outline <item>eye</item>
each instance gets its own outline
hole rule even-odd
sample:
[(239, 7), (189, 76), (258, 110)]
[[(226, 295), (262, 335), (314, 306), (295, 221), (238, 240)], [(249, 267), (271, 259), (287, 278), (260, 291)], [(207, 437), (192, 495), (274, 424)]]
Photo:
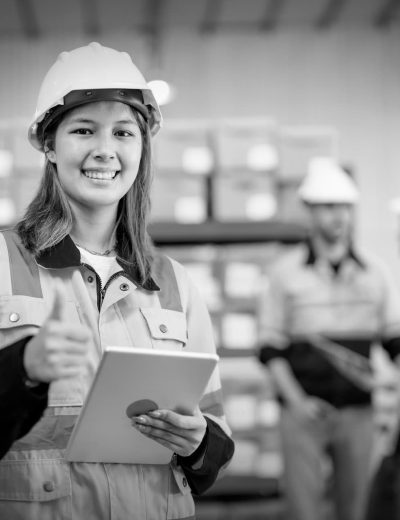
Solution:
[(121, 137), (134, 137), (134, 133), (130, 131), (126, 130), (117, 130), (115, 133), (116, 136)]
[(88, 128), (77, 128), (79, 129), (74, 129), (71, 133), (77, 134), (80, 135), (88, 135), (92, 134), (92, 131)]

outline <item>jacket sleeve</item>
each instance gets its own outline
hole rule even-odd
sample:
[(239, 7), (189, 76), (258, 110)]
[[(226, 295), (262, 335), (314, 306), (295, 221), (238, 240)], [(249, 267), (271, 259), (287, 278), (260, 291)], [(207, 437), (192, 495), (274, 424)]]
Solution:
[(23, 355), (26, 344), (31, 337), (27, 337), (11, 345), (0, 350), (0, 459), (7, 452), (13, 442), (27, 433), (41, 417), (43, 412), (47, 405), (48, 399), (48, 384), (42, 383), (33, 388), (29, 388), (25, 383), (26, 374), (23, 365)]
[[(233, 456), (234, 444), (231, 438), (231, 432), (226, 420), (223, 407), (221, 382), (219, 372), (219, 365), (217, 365), (210, 378), (199, 404), (200, 409), (207, 421), (207, 431), (202, 443), (196, 452), (190, 456), (189, 460), (180, 457), (179, 461), (185, 473), (193, 493), (199, 494), (204, 492), (214, 483), (221, 469), (225, 467)], [(174, 261), (174, 268), (181, 296), (183, 308), (186, 310), (188, 337), (186, 348), (189, 351), (216, 354), (216, 348), (214, 338), (214, 333), (210, 317), (206, 306), (193, 282), (189, 278), (184, 268)], [(191, 465), (199, 460), (204, 455), (200, 466), (197, 470), (198, 464)]]
[[(207, 431), (201, 444), (195, 452), (188, 457), (177, 456), (178, 465), (180, 464), (188, 481), (193, 493), (199, 495), (203, 493), (212, 486), (218, 476), (219, 470), (227, 464), (233, 456), (234, 450), (234, 444), (231, 438), (215, 423), (210, 418), (206, 417), (207, 425)], [(201, 466), (196, 465), (200, 458)]]
[(268, 344), (264, 344), (259, 346), (257, 353), (258, 360), (262, 363), (260, 364), (269, 365), (270, 361), (276, 358), (280, 358), (285, 357), (285, 351)]
[(382, 284), (381, 299), (381, 343), (383, 347), (388, 353), (392, 360), (396, 358), (400, 355), (400, 293), (394, 277), (386, 265), (381, 262), (376, 261), (375, 268), (380, 270)]
[(278, 269), (272, 270), (271, 271), (268, 283), (264, 286), (260, 292), (257, 308), (258, 336), (258, 348), (257, 357), (262, 364), (268, 365), (271, 360), (281, 357), (285, 358), (289, 341), (287, 333), (288, 328), (288, 319), (289, 305), (284, 283), (281, 274)]

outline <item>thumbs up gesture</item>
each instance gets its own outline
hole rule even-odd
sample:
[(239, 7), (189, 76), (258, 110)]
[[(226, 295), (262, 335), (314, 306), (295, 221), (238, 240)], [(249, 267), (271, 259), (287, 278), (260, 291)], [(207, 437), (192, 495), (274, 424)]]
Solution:
[(71, 323), (66, 320), (64, 311), (65, 303), (61, 288), (57, 285), (51, 313), (36, 336), (27, 343), (24, 354), (24, 367), (30, 380), (43, 382), (50, 382), (57, 379), (77, 376), (83, 369), (88, 349), (88, 343), (91, 336), (88, 328), (80, 324)]

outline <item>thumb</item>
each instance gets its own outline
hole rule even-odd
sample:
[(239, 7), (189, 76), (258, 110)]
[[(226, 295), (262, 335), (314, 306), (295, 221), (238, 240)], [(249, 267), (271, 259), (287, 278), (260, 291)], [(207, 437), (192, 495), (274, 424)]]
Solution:
[(63, 295), (62, 290), (58, 283), (55, 288), (54, 298), (52, 308), (50, 314), (48, 318), (57, 321), (62, 321), (64, 313), (64, 309), (65, 303)]

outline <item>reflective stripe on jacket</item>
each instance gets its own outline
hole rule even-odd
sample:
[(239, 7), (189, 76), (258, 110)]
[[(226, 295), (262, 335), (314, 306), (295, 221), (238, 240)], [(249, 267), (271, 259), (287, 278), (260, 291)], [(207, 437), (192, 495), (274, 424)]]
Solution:
[[(169, 258), (161, 255), (154, 260), (152, 280), (142, 287), (138, 282), (134, 272), (126, 269), (114, 274), (103, 289), (97, 275), (89, 266), (81, 264), (79, 252), (68, 236), (48, 254), (35, 259), (22, 245), (14, 232), (7, 231), (0, 235), (0, 349), (37, 333), (52, 308), (55, 284), (62, 283), (66, 317), (72, 323), (83, 323), (91, 329), (92, 336), (85, 374), (77, 378), (60, 380), (50, 385), (49, 406), (43, 417), (30, 433), (15, 443), (0, 464), (0, 517), (8, 520), (21, 519), (59, 520), (82, 519), (138, 520), (183, 519), (194, 518), (194, 507), (190, 486), (174, 456), (169, 464), (161, 466), (147, 465), (67, 463), (63, 457), (64, 449), (96, 370), (104, 347), (110, 345), (166, 350), (179, 350), (215, 353), (211, 321), (205, 306), (182, 266)], [(216, 368), (200, 403), (200, 409), (228, 435), (229, 431), (223, 414), (219, 374)]]

